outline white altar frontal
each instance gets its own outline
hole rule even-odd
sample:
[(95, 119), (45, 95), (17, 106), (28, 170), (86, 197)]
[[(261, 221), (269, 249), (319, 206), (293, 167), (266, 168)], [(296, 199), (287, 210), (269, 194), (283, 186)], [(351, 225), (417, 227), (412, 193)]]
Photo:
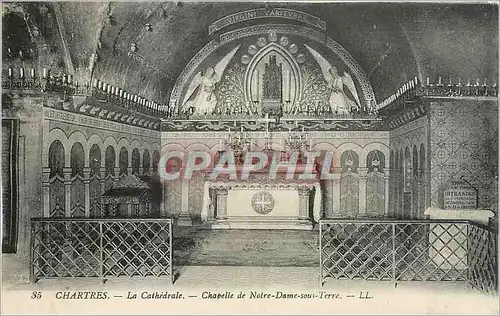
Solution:
[(204, 203), (202, 211), (202, 220), (212, 222), (212, 229), (288, 229), (309, 230), (313, 228), (313, 223), (319, 221), (321, 205), (321, 190), (319, 180), (298, 181), (293, 179), (287, 180), (279, 176), (275, 179), (268, 179), (268, 173), (252, 174), (251, 180), (243, 181), (236, 180), (232, 181), (212, 181), (208, 180), (205, 182)]

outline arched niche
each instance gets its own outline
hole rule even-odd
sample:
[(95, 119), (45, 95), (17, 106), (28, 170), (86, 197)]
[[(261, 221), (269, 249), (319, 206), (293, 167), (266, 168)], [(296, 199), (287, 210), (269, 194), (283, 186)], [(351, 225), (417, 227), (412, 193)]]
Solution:
[(54, 140), (51, 144), (49, 148), (49, 154), (48, 161), (50, 172), (50, 177), (57, 175), (63, 177), (63, 170), (65, 163), (65, 153), (63, 144), (58, 140)]
[(84, 160), (84, 149), (82, 144), (78, 142), (75, 142), (71, 149), (70, 162), (71, 172), (71, 176), (79, 175), (83, 176)]
[(90, 173), (91, 175), (98, 174), (99, 174), (99, 170), (101, 165), (101, 151), (98, 145), (96, 144), (95, 144), (91, 146), (89, 153), (89, 161)]
[(264, 74), (266, 66), (270, 63), (270, 58), (274, 56), (276, 59), (276, 63), (282, 67), (282, 95), (283, 101), (293, 104), (300, 99), (300, 93), (302, 84), (299, 66), (294, 56), (282, 46), (281, 46), (276, 43), (269, 43), (255, 54), (248, 65), (245, 75), (245, 92), (246, 100), (251, 102), (263, 100), (263, 85), (262, 75)]
[(374, 151), (369, 152), (367, 156), (367, 164), (368, 172), (377, 171), (382, 173), (385, 169), (385, 156), (381, 151), (377, 150), (372, 150)]
[(138, 149), (136, 148), (134, 148), (132, 152), (131, 163), (132, 170), (132, 174), (139, 175), (140, 163), (140, 153)]
[(116, 160), (116, 155), (114, 147), (110, 145), (106, 148), (105, 157), (105, 172), (106, 176), (109, 175), (114, 175), (115, 164)]
[(150, 172), (150, 164), (151, 166), (150, 155), (149, 150), (145, 149), (143, 153), (143, 158), (142, 162), (143, 168), (143, 173), (145, 174), (149, 174)]
[[(232, 50), (236, 47), (241, 46), (233, 58), (234, 62), (241, 62), (240, 67), (249, 68), (248, 72), (252, 74), (251, 67), (247, 67), (253, 60), (256, 65), (260, 60), (257, 54), (264, 56), (272, 50), (290, 65), (296, 65), (289, 57), (289, 52), (295, 52), (297, 47), (301, 56), (308, 55), (304, 43), (314, 48), (332, 65), (349, 73), (358, 89), (361, 106), (372, 106), (376, 104), (376, 99), (368, 77), (362, 68), (342, 46), (321, 32), (304, 26), (276, 24), (265, 24), (252, 26), (234, 30), (220, 35), (206, 45), (194, 56), (183, 70), (174, 85), (170, 96), (169, 105), (180, 113), (183, 106), (187, 91), (191, 92), (190, 87), (197, 75), (208, 68), (216, 65)], [(246, 80), (251, 81), (252, 76), (241, 77), (235, 76), (235, 90), (231, 94), (245, 93)], [(290, 42), (282, 45), (281, 38), (286, 36)], [(293, 37), (297, 42), (292, 50), (291, 46)], [(249, 49), (252, 45), (256, 47), (255, 53)], [(287, 47), (286, 54), (279, 46)], [(224, 72), (228, 72), (232, 66), (228, 66)], [(271, 39), (273, 34), (277, 35), (275, 39)], [(267, 50), (262, 49), (267, 46)], [(248, 100), (252, 99), (243, 97)]]
[(129, 161), (128, 151), (126, 147), (122, 147), (120, 150), (119, 157), (119, 176), (124, 174), (126, 175), (128, 174), (128, 170), (127, 170), (129, 162), (128, 159)]

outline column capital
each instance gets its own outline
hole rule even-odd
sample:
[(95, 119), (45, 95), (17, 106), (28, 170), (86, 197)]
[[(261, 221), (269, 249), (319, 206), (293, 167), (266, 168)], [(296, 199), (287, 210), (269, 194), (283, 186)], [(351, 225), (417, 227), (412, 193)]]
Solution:
[(72, 169), (70, 168), (65, 167), (64, 169), (63, 167), (63, 171), (64, 179), (65, 183), (71, 183), (71, 175)]
[(358, 175), (361, 179), (362, 178), (366, 177), (369, 169), (364, 167), (361, 167), (357, 169), (358, 173)]
[(311, 191), (311, 187), (303, 185), (298, 187), (297, 188), (299, 195), (300, 196), (309, 196)]
[(87, 167), (83, 168), (83, 173), (84, 177), (88, 178), (88, 176), (89, 178), (91, 173), (91, 169), (90, 167)]
[(104, 179), (106, 175), (106, 168), (104, 167), (100, 167), (99, 170), (99, 174), (101, 179)]
[(221, 186), (219, 187), (215, 187), (214, 189), (217, 195), (228, 195), (228, 190), (230, 190), (226, 187)]

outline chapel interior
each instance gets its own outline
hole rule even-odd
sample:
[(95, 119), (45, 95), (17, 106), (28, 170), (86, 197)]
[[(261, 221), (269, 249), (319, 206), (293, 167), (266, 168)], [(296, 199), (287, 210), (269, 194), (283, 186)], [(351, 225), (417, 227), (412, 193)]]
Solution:
[[(492, 213), (484, 224), (497, 226), (498, 192), (498, 5), (488, 4), (309, 3), (179, 2), (2, 2), (2, 252), (15, 254), (20, 260), (29, 260), (31, 218), (133, 218), (172, 219), (175, 233), (185, 236), (200, 230), (228, 232), (237, 231), (244, 237), (252, 230), (266, 231), (275, 238), (316, 231), (320, 219), (428, 220), (430, 210), (441, 210), (451, 206), (443, 193), (456, 181), (473, 189), (477, 197), (472, 208)], [(248, 179), (230, 179), (226, 174), (214, 179), (207, 176), (208, 168), (189, 177), (166, 181), (160, 176), (164, 155), (170, 151), (207, 153), (215, 163), (225, 152), (233, 153), (238, 166), (247, 152), (260, 150), (271, 157), (278, 152), (280, 164), (290, 162), (290, 151), (299, 152), (299, 165), (311, 163), (305, 152), (332, 153), (328, 179), (287, 180), (285, 171), (270, 179), (268, 169), (250, 174)], [(316, 171), (322, 168), (323, 159), (314, 162)]]

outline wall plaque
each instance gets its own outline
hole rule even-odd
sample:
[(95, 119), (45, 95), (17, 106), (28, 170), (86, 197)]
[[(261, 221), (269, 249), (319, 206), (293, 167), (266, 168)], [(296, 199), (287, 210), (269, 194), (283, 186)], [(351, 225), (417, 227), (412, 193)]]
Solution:
[(444, 209), (477, 209), (477, 193), (475, 189), (470, 186), (467, 182), (463, 181), (451, 181), (451, 185), (448, 189), (444, 190)]

